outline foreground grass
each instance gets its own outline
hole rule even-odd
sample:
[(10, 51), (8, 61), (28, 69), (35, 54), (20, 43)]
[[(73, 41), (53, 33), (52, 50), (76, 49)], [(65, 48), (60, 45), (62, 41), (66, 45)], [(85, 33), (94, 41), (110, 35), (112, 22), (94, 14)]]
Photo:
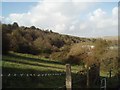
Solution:
[[(2, 60), (2, 65), (3, 79), (2, 77), (3, 84), (3, 88), (21, 88), (25, 87), (26, 88), (55, 88), (56, 90), (61, 88), (65, 88), (65, 64), (59, 61), (55, 60), (51, 60), (44, 58), (42, 58), (38, 56), (27, 54), (15, 53), (11, 52), (7, 55), (3, 55)], [(86, 78), (85, 76), (81, 76), (76, 73), (80, 70), (80, 66), (76, 65), (75, 65), (71, 67), (72, 69), (72, 78), (73, 88), (77, 87), (78, 88), (84, 88), (86, 84)], [(118, 83), (115, 77), (113, 77), (110, 81), (106, 72), (101, 72), (101, 77), (106, 77), (109, 82), (108, 85), (112, 87), (116, 87), (117, 82)], [(32, 75), (30, 74), (35, 74), (35, 76), (27, 76), (27, 74)], [(45, 76), (37, 76), (40, 75), (38, 74), (43, 75), (44, 73), (44, 75)], [(45, 75), (46, 74), (52, 74), (46, 76)], [(14, 76), (14, 74), (17, 74), (17, 76)], [(22, 74), (24, 74), (23, 76), (19, 76)], [(55, 74), (59, 74), (60, 75), (55, 75)], [(8, 75), (10, 74), (11, 76)], [(111, 82), (112, 79), (112, 84)]]
[[(64, 86), (65, 82), (65, 64), (61, 62), (56, 61), (43, 58), (41, 58), (38, 56), (26, 54), (23, 54), (10, 52), (8, 55), (3, 55), (2, 60), (3, 76), (3, 87), (13, 87), (17, 88), (20, 87), (24, 87), (41, 88), (56, 88)], [(43, 74), (60, 74), (62, 75), (58, 75), (42, 76), (28, 76), (27, 78), (26, 74), (36, 74), (34, 75)], [(79, 70), (79, 66), (72, 66), (72, 72), (73, 74), (77, 72)], [(13, 76), (15, 74), (20, 75), (18, 76)], [(24, 74), (21, 78), (20, 74)], [(11, 76), (7, 76), (10, 74)]]

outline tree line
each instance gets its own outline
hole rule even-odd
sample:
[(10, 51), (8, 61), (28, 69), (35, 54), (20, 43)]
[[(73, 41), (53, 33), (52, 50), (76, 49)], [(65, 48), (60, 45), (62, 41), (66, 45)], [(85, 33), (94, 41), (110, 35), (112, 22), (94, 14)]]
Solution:
[[(59, 51), (61, 47), (64, 47), (66, 45), (71, 45), (75, 43), (83, 42), (87, 41), (87, 39), (83, 38), (75, 37), (66, 35), (62, 35), (58, 33), (56, 33), (51, 30), (44, 30), (34, 27), (36, 26), (26, 27), (23, 26), (19, 27), (19, 25), (15, 22), (12, 24), (3, 24), (1, 25), (2, 29), (2, 43), (3, 47), (2, 48), (3, 54), (9, 52), (7, 51), (12, 51), (24, 53), (35, 54), (46, 53), (50, 54), (50, 53)], [(88, 39), (89, 42), (91, 40), (89, 39)]]

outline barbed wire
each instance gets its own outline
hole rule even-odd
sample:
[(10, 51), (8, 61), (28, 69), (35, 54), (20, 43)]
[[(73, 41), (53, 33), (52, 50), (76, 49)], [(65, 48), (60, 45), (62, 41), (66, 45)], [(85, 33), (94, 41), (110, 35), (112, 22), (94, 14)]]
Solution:
[[(26, 77), (24, 76), (29, 77), (41, 77), (54, 76), (65, 76), (66, 74), (66, 72), (63, 72), (59, 73), (44, 73), (32, 74), (33, 73), (29, 74), (25, 73), (27, 74), (23, 73), (17, 74), (10, 73), (6, 74), (0, 74), (1, 77), (5, 77), (3, 76), (8, 77)], [(54, 88), (54, 90), (58, 90), (64, 88), (66, 88), (66, 84), (63, 85), (59, 87)], [(74, 82), (71, 83), (74, 84), (81, 82), (80, 81), (82, 80), (80, 79)]]
[(30, 77), (28, 76), (33, 77), (40, 77), (53, 76), (61, 76), (66, 74), (64, 73), (48, 73), (36, 74), (31, 74), (33, 73), (29, 74), (23, 74), (25, 73), (17, 74), (13, 74), (9, 73), (7, 74), (1, 74), (0, 76), (2, 77), (6, 76), (4, 77), (24, 77), (22, 76)]

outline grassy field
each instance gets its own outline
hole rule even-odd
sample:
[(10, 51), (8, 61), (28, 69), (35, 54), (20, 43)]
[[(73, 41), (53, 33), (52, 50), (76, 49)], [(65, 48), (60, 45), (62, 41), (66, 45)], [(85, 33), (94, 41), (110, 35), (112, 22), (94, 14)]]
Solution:
[[(65, 83), (65, 64), (61, 62), (51, 60), (43, 58), (41, 58), (38, 56), (31, 55), (27, 54), (15, 53), (11, 52), (7, 55), (3, 55), (2, 60), (3, 76), (3, 87), (13, 87), (17, 88), (20, 87), (24, 87), (41, 88), (54, 88), (63, 87)], [(79, 70), (79, 66), (71, 66), (73, 75)], [(31, 74), (35, 74), (31, 76), (30, 76)], [(48, 74), (52, 74), (50, 75), (48, 77)], [(23, 73), (23, 76), (19, 76), (22, 75)], [(16, 75), (16, 76), (13, 75), (17, 74)], [(26, 75), (28, 74), (29, 76)], [(46, 73), (46, 77), (45, 75)], [(40, 75), (42, 76), (39, 76)]]
[[(43, 58), (41, 58), (38, 56), (27, 54), (15, 53), (11, 52), (7, 55), (3, 55), (2, 58), (2, 63), (3, 81), (3, 88), (7, 88), (5, 87), (12, 88), (55, 88), (56, 90), (61, 88), (65, 88), (65, 64), (56, 60), (51, 60)], [(80, 70), (80, 66), (76, 65), (75, 65), (71, 67), (72, 71), (72, 80), (73, 86), (74, 88), (85, 87), (86, 83), (86, 81), (85, 76), (81, 76), (76, 73)], [(101, 76), (103, 77), (107, 77), (106, 73), (101, 72)], [(117, 82), (116, 79), (113, 78), (113, 79), (115, 86)]]
[[(12, 68), (27, 69), (29, 69), (41, 71), (43, 72), (44, 71), (51, 71), (58, 72), (56, 71), (63, 72), (65, 71), (65, 64), (61, 62), (56, 61), (43, 58), (41, 58), (38, 56), (31, 55), (27, 54), (13, 53), (8, 54), (10, 55), (3, 55), (3, 61), (2, 63), (3, 67)], [(79, 66), (77, 64), (76, 66), (72, 66), (72, 72), (74, 73), (78, 71), (79, 70)]]

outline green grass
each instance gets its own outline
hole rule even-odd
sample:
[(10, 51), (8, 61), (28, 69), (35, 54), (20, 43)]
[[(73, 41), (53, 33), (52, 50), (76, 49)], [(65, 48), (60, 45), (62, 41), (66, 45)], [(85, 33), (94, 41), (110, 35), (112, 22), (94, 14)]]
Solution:
[[(61, 62), (53, 60), (45, 59), (46, 58), (41, 58), (38, 56), (27, 54), (15, 53), (11, 52), (7, 55), (3, 55), (2, 60), (3, 75), (8, 75), (10, 72), (11, 76), (13, 74), (18, 74), (18, 75), (22, 74), (26, 75), (27, 74), (37, 74), (35, 75), (42, 74), (48, 74), (63, 73), (63, 75), (59, 76), (55, 75), (57, 76), (53, 76), (51, 75), (52, 76), (40, 77), (32, 77), (22, 76), (24, 77), (16, 76), (17, 77), (12, 76), (8, 77), (9, 76), (3, 76), (3, 87), (24, 87), (41, 88), (57, 88), (63, 86), (65, 83), (65, 64)], [(75, 65), (70, 68), (72, 68), (72, 72), (73, 74), (77, 72), (79, 70), (79, 66), (76, 65), (75, 67)]]
[[(27, 54), (24, 54), (11, 52), (7, 55), (3, 55), (2, 58), (2, 67), (3, 77), (2, 79), (3, 83), (3, 87), (14, 88), (21, 88), (25, 87), (30, 88), (52, 88), (59, 89), (58, 87), (66, 88), (64, 87), (65, 83), (65, 68), (66, 68), (64, 63), (61, 62), (56, 60), (51, 60), (44, 58), (42, 58), (39, 56)], [(81, 76), (76, 73), (77, 72), (80, 70), (81, 66), (75, 65), (73, 66), (71, 66), (72, 74), (72, 79), (73, 87), (85, 87), (86, 83), (86, 81), (85, 76)], [(57, 73), (62, 73), (62, 75), (61, 76), (57, 75), (43, 76), (37, 77), (39, 76), (28, 76), (27, 78), (26, 74), (36, 74), (34, 75), (43, 74), (56, 74), (54, 73), (59, 74)], [(110, 86), (114, 85), (116, 88), (116, 83), (118, 83), (115, 77), (113, 75), (112, 80), (112, 84), (110, 83), (109, 84)], [(110, 81), (106, 72), (101, 71), (100, 73), (101, 77), (106, 77), (108, 80), (110, 82)], [(9, 75), (9, 74), (13, 75), (15, 74), (19, 75), (21, 74), (25, 74), (21, 77), (22, 76), (11, 76), (9, 77), (4, 75)]]
[[(3, 67), (7, 67), (12, 68), (10, 67), (25, 69), (30, 69), (42, 71), (47, 71), (51, 70), (52, 71), (56, 71), (65, 72), (65, 64), (64, 64), (61, 62), (50, 60), (43, 58), (39, 58), (39, 56), (35, 56), (27, 54), (21, 54), (17, 53), (13, 54), (12, 52), (12, 55), (3, 55), (3, 61), (2, 63)], [(72, 72), (74, 73), (79, 70), (79, 66), (72, 66)]]

